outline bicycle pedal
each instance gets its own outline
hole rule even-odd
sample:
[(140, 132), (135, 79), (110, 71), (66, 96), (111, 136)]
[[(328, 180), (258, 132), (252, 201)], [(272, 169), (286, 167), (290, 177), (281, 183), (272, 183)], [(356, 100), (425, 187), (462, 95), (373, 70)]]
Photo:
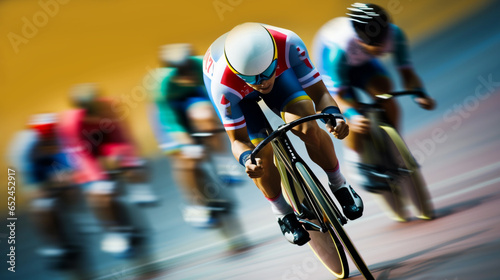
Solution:
[(341, 225), (343, 225), (347, 224), (348, 220), (346, 217), (342, 216), (338, 218), (338, 222), (339, 221)]

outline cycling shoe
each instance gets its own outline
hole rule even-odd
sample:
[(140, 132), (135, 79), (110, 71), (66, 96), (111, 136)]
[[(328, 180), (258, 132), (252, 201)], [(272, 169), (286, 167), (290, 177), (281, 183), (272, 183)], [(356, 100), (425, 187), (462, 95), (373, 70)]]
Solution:
[(295, 244), (301, 246), (307, 243), (310, 239), (309, 233), (305, 230), (297, 219), (294, 213), (290, 213), (281, 218), (278, 219), (278, 223), (284, 236), (290, 243)]
[(344, 182), (343, 186), (333, 192), (334, 195), (342, 207), (343, 212), (346, 217), (351, 220), (354, 220), (362, 216), (363, 208), (363, 203), (361, 198), (354, 190), (351, 186)]

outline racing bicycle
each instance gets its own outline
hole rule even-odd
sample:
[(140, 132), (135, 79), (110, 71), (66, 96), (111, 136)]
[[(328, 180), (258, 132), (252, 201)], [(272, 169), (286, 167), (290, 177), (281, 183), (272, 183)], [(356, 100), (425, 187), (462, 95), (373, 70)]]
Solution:
[[(193, 226), (201, 228), (217, 228), (223, 236), (228, 242), (229, 249), (235, 252), (244, 250), (251, 247), (243, 233), (242, 225), (236, 215), (237, 201), (234, 192), (234, 188), (242, 182), (242, 181), (235, 172), (227, 172), (233, 165), (224, 165), (226, 173), (220, 174), (220, 167), (215, 159), (209, 139), (220, 133), (225, 133), (225, 128), (215, 128), (214, 130), (194, 132), (190, 134), (195, 140), (197, 144), (206, 147), (205, 155), (205, 159), (200, 162), (197, 168), (197, 178), (198, 186), (197, 193), (201, 198), (205, 209), (209, 210), (209, 214), (210, 218), (208, 222), (198, 223), (195, 221), (188, 222)], [(217, 144), (222, 144), (218, 141)]]
[(310, 234), (311, 239), (308, 244), (327, 269), (337, 277), (343, 279), (349, 277), (349, 268), (346, 253), (348, 253), (362, 275), (367, 279), (375, 279), (342, 226), (347, 223), (347, 218), (340, 212), (338, 207), (333, 201), (323, 185), (296, 151), (286, 133), (296, 126), (306, 122), (325, 118), (335, 125), (335, 118), (340, 115), (322, 113), (314, 115), (310, 115), (280, 126), (274, 131), (267, 131), (267, 137), (255, 147), (251, 155), (251, 163), (256, 163), (256, 156), (262, 148), (270, 143), (273, 149), (275, 164), (279, 170), (282, 181), (282, 186), (299, 221)]
[(369, 192), (380, 194), (393, 218), (398, 221), (407, 221), (407, 207), (409, 199), (414, 207), (418, 218), (429, 220), (434, 217), (434, 210), (426, 184), (420, 171), (420, 167), (397, 130), (387, 121), (383, 107), (383, 102), (396, 97), (405, 96), (423, 97), (423, 91), (400, 91), (376, 95), (375, 103), (358, 103), (360, 112), (370, 120), (370, 133), (363, 140), (362, 163), (354, 163), (357, 167), (357, 171), (369, 179), (362, 187)]

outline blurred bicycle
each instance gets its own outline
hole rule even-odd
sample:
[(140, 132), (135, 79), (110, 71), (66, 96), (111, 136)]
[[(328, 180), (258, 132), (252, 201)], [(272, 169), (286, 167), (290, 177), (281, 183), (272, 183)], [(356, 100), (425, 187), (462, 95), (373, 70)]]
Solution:
[(420, 91), (402, 91), (377, 95), (374, 103), (359, 103), (359, 111), (370, 120), (370, 131), (362, 140), (363, 151), (360, 162), (347, 162), (346, 167), (351, 176), (353, 182), (361, 186), (369, 192), (380, 195), (384, 206), (389, 212), (392, 218), (398, 221), (407, 221), (408, 215), (407, 205), (412, 204), (415, 209), (415, 216), (420, 219), (429, 220), (434, 218), (434, 210), (428, 190), (418, 164), (396, 129), (387, 120), (383, 104), (387, 100), (402, 96), (408, 96), (418, 97), (424, 94)]

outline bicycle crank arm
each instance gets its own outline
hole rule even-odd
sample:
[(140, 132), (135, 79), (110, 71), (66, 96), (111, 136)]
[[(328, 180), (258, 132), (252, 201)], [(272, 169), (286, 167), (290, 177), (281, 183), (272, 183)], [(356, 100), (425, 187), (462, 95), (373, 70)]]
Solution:
[(304, 228), (307, 230), (312, 230), (322, 232), (327, 232), (327, 229), (324, 229), (320, 226), (314, 223), (307, 220), (298, 218), (298, 221), (303, 224)]

